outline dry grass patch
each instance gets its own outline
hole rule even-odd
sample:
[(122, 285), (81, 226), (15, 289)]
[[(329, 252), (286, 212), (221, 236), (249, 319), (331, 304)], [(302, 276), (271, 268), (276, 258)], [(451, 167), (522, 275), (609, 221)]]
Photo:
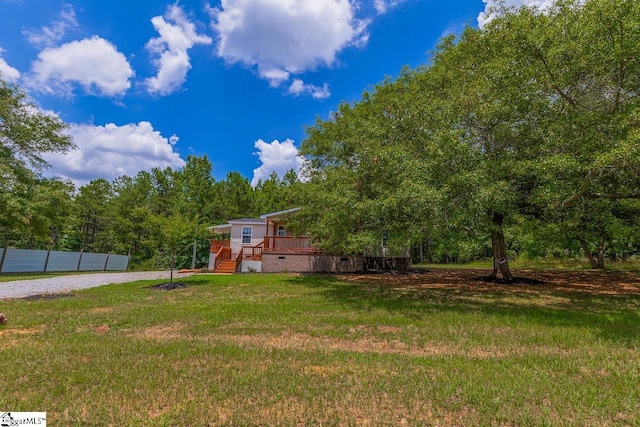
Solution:
[(167, 340), (175, 340), (189, 338), (189, 336), (184, 334), (183, 330), (187, 325), (183, 323), (170, 323), (172, 324), (160, 325), (155, 325), (143, 328), (123, 331), (123, 335), (138, 339)]
[(21, 329), (17, 328), (0, 329), (0, 336), (3, 340), (3, 346), (7, 341), (11, 341), (12, 336), (17, 337), (30, 335), (42, 333), (45, 329), (45, 325), (41, 325), (37, 327)]
[(208, 336), (210, 341), (221, 341), (248, 348), (252, 347), (265, 349), (294, 350), (309, 352), (333, 352), (338, 351), (380, 355), (391, 354), (415, 357), (449, 356), (479, 358), (485, 359), (503, 357), (503, 352), (495, 347), (485, 349), (476, 347), (472, 348), (462, 348), (457, 346), (446, 344), (429, 343), (424, 345), (412, 345), (396, 339), (380, 339), (373, 337), (358, 338), (351, 340), (332, 337), (315, 336), (307, 334), (286, 331), (279, 334), (243, 335), (235, 335), (225, 334)]
[(114, 308), (112, 307), (94, 307), (89, 310), (89, 313), (94, 314), (96, 314), (109, 313), (114, 311)]

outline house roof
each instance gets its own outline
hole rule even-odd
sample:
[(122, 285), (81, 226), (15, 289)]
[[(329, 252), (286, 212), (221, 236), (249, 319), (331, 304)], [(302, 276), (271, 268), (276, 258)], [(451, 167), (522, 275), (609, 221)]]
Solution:
[(260, 216), (261, 219), (268, 219), (285, 215), (291, 213), (299, 211), (300, 209), (298, 206), (297, 208), (293, 208), (276, 212), (265, 214)]
[(220, 225), (212, 226), (208, 227), (208, 229), (217, 233), (220, 234), (226, 233), (231, 231), (232, 224), (222, 224)]
[(264, 220), (260, 219), (252, 218), (241, 218), (237, 219), (229, 220), (229, 224), (239, 223), (254, 224), (264, 224)]
[(268, 213), (260, 216), (260, 218), (241, 218), (229, 220), (227, 224), (218, 225), (209, 227), (209, 230), (212, 230), (223, 233), (225, 232), (229, 232), (233, 224), (261, 225), (265, 224), (267, 219), (277, 219), (278, 217), (286, 215), (290, 213), (296, 212), (300, 210), (300, 208), (294, 208), (271, 213)]
[(223, 224), (209, 227), (209, 229), (220, 233), (225, 233), (230, 232), (233, 224), (261, 225), (265, 225), (265, 221), (261, 219), (251, 218), (240, 218), (238, 219), (229, 220), (227, 224)]

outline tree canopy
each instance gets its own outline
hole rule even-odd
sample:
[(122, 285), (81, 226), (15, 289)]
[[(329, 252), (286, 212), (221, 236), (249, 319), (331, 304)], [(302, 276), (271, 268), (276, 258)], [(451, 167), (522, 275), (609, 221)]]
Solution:
[[(41, 179), (39, 172), (48, 165), (42, 156), (47, 153), (67, 151), (74, 147), (71, 138), (65, 133), (66, 125), (57, 117), (42, 111), (33, 103), (19, 87), (3, 80), (0, 75), (0, 234), (4, 234), (6, 240), (23, 240), (25, 235), (29, 238), (46, 238), (48, 233), (45, 217), (50, 218), (56, 214), (42, 206), (42, 195), (48, 188), (55, 194), (59, 194), (55, 188), (61, 189), (65, 184)], [(56, 195), (53, 200), (59, 200)]]
[[(490, 236), (495, 264), (494, 273), (510, 278), (504, 228), (528, 221), (561, 224), (581, 241), (601, 230), (598, 240), (610, 239), (609, 225), (626, 223), (614, 201), (638, 199), (640, 172), (638, 117), (638, 91), (640, 75), (640, 3), (623, 0), (559, 0), (544, 12), (533, 7), (506, 9), (483, 29), (466, 28), (459, 37), (445, 37), (433, 54), (429, 65), (413, 70), (405, 69), (397, 79), (388, 79), (363, 94), (361, 101), (343, 104), (329, 120), (319, 120), (309, 130), (301, 151), (309, 159), (307, 172), (311, 179), (302, 218), (322, 246), (364, 254), (386, 229), (396, 238), (395, 245), (406, 245), (429, 236), (441, 240), (454, 239), (459, 247), (483, 236)], [(636, 213), (638, 205), (625, 205)], [(612, 201), (595, 203), (597, 199)]]

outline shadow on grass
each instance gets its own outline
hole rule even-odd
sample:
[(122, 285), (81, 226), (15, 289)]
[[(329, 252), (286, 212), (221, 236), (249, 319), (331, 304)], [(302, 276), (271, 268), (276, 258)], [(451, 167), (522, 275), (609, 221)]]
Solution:
[(329, 301), (347, 306), (352, 309), (365, 311), (375, 309), (382, 309), (411, 318), (422, 319), (433, 313), (444, 312), (467, 313), (478, 312), (495, 317), (515, 318), (550, 327), (572, 327), (587, 328), (596, 336), (609, 340), (635, 345), (640, 341), (640, 295), (615, 295), (574, 292), (557, 292), (541, 289), (537, 292), (518, 292), (507, 285), (495, 285), (495, 289), (474, 290), (469, 288), (421, 285), (366, 283), (352, 283), (331, 275), (302, 275), (287, 279), (290, 284), (312, 288)]

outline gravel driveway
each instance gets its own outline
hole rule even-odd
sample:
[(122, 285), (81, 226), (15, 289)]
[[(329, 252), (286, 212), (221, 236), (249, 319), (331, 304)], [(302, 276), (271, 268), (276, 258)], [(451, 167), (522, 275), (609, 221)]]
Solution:
[[(24, 280), (8, 282), (0, 282), (0, 299), (22, 298), (32, 295), (51, 293), (57, 293), (100, 286), (109, 284), (130, 282), (140, 280), (165, 279), (169, 279), (170, 275), (170, 271), (157, 271), (155, 272), (138, 272), (104, 273), (61, 276), (30, 280)], [(180, 274), (174, 271), (174, 279), (188, 276), (192, 273), (186, 273)]]

